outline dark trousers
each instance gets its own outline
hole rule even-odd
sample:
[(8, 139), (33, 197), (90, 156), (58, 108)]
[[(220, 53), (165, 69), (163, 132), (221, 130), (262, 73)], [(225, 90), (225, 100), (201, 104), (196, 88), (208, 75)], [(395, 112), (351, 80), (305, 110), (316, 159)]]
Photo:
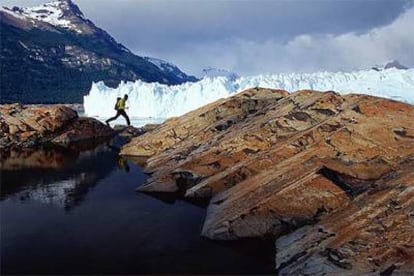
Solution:
[(106, 123), (110, 123), (108, 122), (115, 120), (121, 115), (126, 119), (128, 127), (129, 125), (130, 127), (130, 122), (129, 118), (124, 109), (119, 109), (114, 117), (110, 118), (107, 121), (106, 119)]

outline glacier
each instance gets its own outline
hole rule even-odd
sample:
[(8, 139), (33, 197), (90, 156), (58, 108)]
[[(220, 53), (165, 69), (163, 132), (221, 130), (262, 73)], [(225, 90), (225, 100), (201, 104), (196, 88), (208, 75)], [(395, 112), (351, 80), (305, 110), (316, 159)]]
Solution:
[(117, 97), (121, 97), (126, 93), (129, 97), (127, 104), (129, 108), (127, 112), (132, 119), (133, 126), (141, 124), (143, 118), (150, 118), (158, 122), (170, 117), (179, 116), (199, 107), (219, 99), (231, 96), (245, 89), (257, 87), (283, 89), (292, 92), (303, 89), (310, 89), (322, 91), (332, 90), (342, 94), (357, 93), (383, 97), (414, 104), (414, 69), (403, 70), (392, 68), (380, 71), (372, 70), (364, 70), (352, 72), (340, 72), (296, 73), (285, 73), (270, 75), (262, 75), (233, 78), (223, 76), (211, 78), (207, 77), (197, 82), (191, 82), (170, 86), (157, 83), (147, 83), (139, 80), (134, 82), (121, 82), (117, 88), (109, 88), (102, 82), (93, 83), (88, 95), (84, 96), (84, 106), (85, 114), (103, 120), (113, 116), (115, 112), (113, 107)]

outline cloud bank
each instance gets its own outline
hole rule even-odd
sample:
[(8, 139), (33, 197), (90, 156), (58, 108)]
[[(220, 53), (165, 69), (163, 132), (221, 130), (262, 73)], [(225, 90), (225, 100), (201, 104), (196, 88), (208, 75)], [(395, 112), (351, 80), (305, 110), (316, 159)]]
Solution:
[(363, 33), (350, 32), (338, 35), (328, 34), (304, 34), (298, 35), (286, 42), (281, 42), (274, 39), (268, 39), (263, 42), (238, 38), (231, 38), (205, 43), (186, 43), (182, 49), (164, 53), (165, 57), (175, 61), (189, 71), (198, 73), (202, 67), (208, 65), (215, 67), (233, 70), (242, 75), (251, 75), (267, 73), (288, 72), (311, 72), (324, 70), (331, 71), (344, 71), (369, 68), (376, 64), (395, 59), (410, 67), (414, 67), (414, 8), (409, 8), (390, 24), (381, 27), (375, 28)]

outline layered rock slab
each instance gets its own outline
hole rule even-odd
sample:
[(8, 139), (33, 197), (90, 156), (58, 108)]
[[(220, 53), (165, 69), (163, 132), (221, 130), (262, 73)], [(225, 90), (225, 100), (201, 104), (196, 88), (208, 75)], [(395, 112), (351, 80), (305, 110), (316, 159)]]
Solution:
[(77, 112), (70, 108), (63, 105), (35, 106), (27, 106), (19, 104), (11, 104), (9, 105), (0, 105), (0, 127), (1, 131), (0, 142), (0, 149), (4, 151), (11, 148), (19, 148), (34, 147), (47, 144), (51, 144), (64, 146), (68, 146), (75, 143), (89, 141), (96, 139), (113, 136), (113, 130), (95, 119), (84, 117), (78, 117)]
[[(233, 97), (215, 102), (178, 118), (171, 119), (150, 133), (134, 139), (122, 149), (121, 154), (149, 156), (146, 169), (151, 176), (147, 184), (139, 187), (139, 191), (174, 192), (181, 191), (188, 197), (212, 197), (201, 235), (216, 239), (234, 239), (267, 235), (280, 236), (304, 225), (313, 224), (339, 210), (354, 212), (351, 205), (361, 197), (379, 192), (378, 184), (390, 180), (389, 176), (403, 167), (401, 162), (410, 158), (414, 153), (414, 107), (403, 103), (370, 96), (358, 95), (341, 96), (333, 91), (323, 92), (304, 90), (289, 94), (285, 91), (256, 88), (244, 91)], [(375, 197), (368, 197), (360, 202), (361, 208), (373, 209), (376, 203)], [(403, 213), (407, 214), (409, 210), (403, 206)], [(404, 169), (403, 178), (409, 172)], [(403, 228), (406, 235), (409, 228)], [(390, 199), (390, 194), (384, 197)], [(363, 214), (369, 216), (369, 212)]]
[(358, 196), (346, 206), (326, 216), (314, 226), (306, 226), (278, 239), (276, 243), (276, 266), (280, 275), (316, 275), (327, 272), (340, 275), (351, 275), (350, 271), (366, 275), (368, 273), (388, 275), (413, 275), (414, 269), (414, 156), (411, 156), (399, 163), (399, 168), (372, 183), (374, 187)]

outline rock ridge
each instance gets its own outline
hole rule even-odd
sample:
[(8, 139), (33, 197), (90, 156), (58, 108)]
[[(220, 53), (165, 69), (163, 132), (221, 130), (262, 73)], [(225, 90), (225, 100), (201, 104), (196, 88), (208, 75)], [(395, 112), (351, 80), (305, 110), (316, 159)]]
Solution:
[[(382, 272), (388, 269), (402, 272), (413, 271), (412, 244), (414, 237), (412, 224), (414, 178), (412, 174), (414, 150), (414, 106), (404, 103), (372, 96), (353, 94), (342, 96), (332, 91), (325, 92), (302, 90), (291, 94), (282, 90), (256, 88), (247, 90), (227, 99), (222, 99), (176, 118), (172, 118), (154, 130), (132, 140), (120, 150), (122, 155), (149, 157), (145, 169), (151, 176), (146, 184), (136, 189), (143, 192), (181, 192), (188, 198), (211, 198), (201, 235), (214, 239), (235, 239), (271, 235), (277, 238), (276, 267), (281, 275), (308, 273)], [(351, 246), (359, 241), (370, 247)], [(364, 234), (363, 229), (372, 229), (371, 234)], [(380, 221), (387, 223), (387, 227), (382, 226)], [(391, 211), (396, 205), (398, 212)]]

